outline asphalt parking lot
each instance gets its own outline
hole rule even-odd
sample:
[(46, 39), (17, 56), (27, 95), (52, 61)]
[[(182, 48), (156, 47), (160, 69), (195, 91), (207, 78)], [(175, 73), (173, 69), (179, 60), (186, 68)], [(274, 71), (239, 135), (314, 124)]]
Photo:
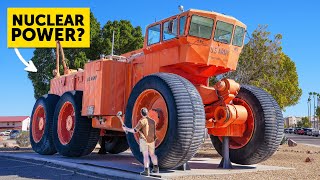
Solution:
[(22, 160), (14, 159), (10, 158), (0, 157), (0, 180), (4, 180), (19, 179), (19, 180), (26, 179), (40, 179), (55, 180), (59, 179), (78, 180), (85, 180), (90, 179), (94, 180), (103, 179), (109, 179), (109, 177), (96, 175), (94, 174), (89, 174), (80, 172), (70, 169), (59, 167), (55, 167), (51, 165), (48, 165), (44, 162), (32, 162), (26, 160)]
[(305, 135), (301, 135), (293, 134), (285, 133), (286, 137), (295, 141), (298, 143), (307, 144), (311, 145), (320, 146), (320, 136), (318, 137), (311, 136)]

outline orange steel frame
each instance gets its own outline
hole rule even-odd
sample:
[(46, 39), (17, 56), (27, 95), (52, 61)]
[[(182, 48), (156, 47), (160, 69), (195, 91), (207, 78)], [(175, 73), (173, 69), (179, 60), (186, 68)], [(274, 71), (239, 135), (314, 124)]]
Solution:
[[(98, 128), (119, 131), (123, 131), (121, 127), (121, 122), (116, 118), (116, 114), (119, 110), (125, 112), (125, 108), (132, 89), (137, 82), (145, 76), (155, 73), (162, 72), (178, 74), (193, 83), (198, 90), (205, 106), (206, 118), (206, 125), (209, 133), (218, 136), (230, 136), (241, 137), (246, 129), (247, 109), (241, 105), (233, 105), (232, 101), (236, 96), (240, 88), (239, 84), (232, 80), (226, 79), (219, 82), (213, 87), (209, 87), (208, 81), (210, 77), (234, 70), (235, 70), (242, 47), (235, 46), (214, 41), (213, 39), (215, 27), (217, 21), (222, 21), (245, 28), (244, 24), (234, 18), (217, 13), (197, 10), (190, 10), (152, 24), (147, 27), (144, 48), (121, 55), (127, 58), (126, 62), (102, 58), (98, 60), (89, 62), (85, 65), (84, 70), (72, 71), (64, 64), (64, 75), (59, 75), (59, 56), (57, 56), (57, 69), (55, 72), (55, 78), (51, 80), (49, 93), (60, 95), (69, 91), (83, 91), (82, 115), (93, 118), (92, 126)], [(187, 18), (183, 34), (179, 33), (180, 25), (178, 23), (177, 32), (178, 36), (173, 39), (164, 41), (161, 34), (159, 43), (147, 46), (148, 34), (148, 28), (157, 24), (161, 24), (161, 32), (163, 28), (163, 23), (176, 18), (179, 22), (181, 16), (186, 16)], [(188, 35), (191, 18), (194, 15), (202, 16), (210, 18), (214, 20), (214, 25), (210, 39), (205, 39)], [(60, 55), (58, 49), (63, 50), (58, 43), (57, 51), (57, 55)], [(64, 61), (64, 55), (61, 60)]]

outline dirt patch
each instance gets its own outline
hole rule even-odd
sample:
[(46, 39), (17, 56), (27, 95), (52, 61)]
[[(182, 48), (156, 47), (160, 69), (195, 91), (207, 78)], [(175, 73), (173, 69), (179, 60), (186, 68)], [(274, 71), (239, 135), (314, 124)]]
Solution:
[[(208, 176), (204, 176), (173, 178), (176, 179), (226, 179), (231, 180), (235, 179), (240, 180), (274, 179), (312, 179), (320, 179), (320, 148), (316, 147), (298, 144), (298, 145), (294, 147), (290, 147), (289, 148), (287, 144), (283, 144), (277, 151), (273, 156), (266, 161), (260, 163), (261, 165), (276, 166), (286, 167), (291, 168), (296, 168), (293, 170), (285, 170), (269, 171), (265, 171), (250, 173), (233, 174), (227, 175), (217, 175), (209, 177)], [(214, 149), (210, 141), (206, 141), (202, 146), (196, 155), (196, 157), (209, 157), (216, 158), (221, 157)], [(310, 161), (306, 162), (307, 157)]]

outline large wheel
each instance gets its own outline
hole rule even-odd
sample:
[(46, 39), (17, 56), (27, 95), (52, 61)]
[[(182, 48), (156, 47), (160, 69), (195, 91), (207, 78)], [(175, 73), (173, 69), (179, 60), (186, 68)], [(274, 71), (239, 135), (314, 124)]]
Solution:
[(68, 92), (62, 95), (57, 105), (54, 116), (53, 131), (54, 129), (53, 135), (54, 143), (57, 150), (61, 155), (71, 157), (77, 157), (87, 155), (91, 153), (95, 147), (99, 139), (99, 129), (93, 128), (92, 125), (92, 120), (86, 117), (81, 116), (82, 102), (82, 92), (78, 91), (74, 91), (72, 92)]
[[(249, 86), (241, 86), (238, 96), (234, 99), (233, 103), (236, 105), (242, 105), (248, 110), (248, 118), (246, 122), (246, 130), (244, 133), (243, 137), (230, 137), (230, 160), (235, 163), (245, 165), (256, 164), (267, 159), (276, 151), (280, 144), (283, 133), (284, 123), (282, 113), (277, 103), (271, 95), (263, 90), (253, 86)], [(222, 154), (222, 138), (211, 135), (211, 139), (214, 146), (220, 155)]]
[[(105, 148), (106, 152), (107, 152), (111, 154), (118, 154), (125, 151), (129, 148), (129, 146), (127, 142), (126, 136), (106, 136), (100, 139), (102, 140), (100, 141), (104, 140), (105, 142)], [(100, 142), (100, 146), (102, 144), (104, 144)]]
[(57, 152), (54, 145), (52, 136), (52, 132), (53, 116), (55, 107), (59, 99), (59, 96), (55, 95), (49, 94), (38, 99), (35, 104), (32, 112), (30, 124), (30, 140), (33, 150), (38, 153), (44, 155), (51, 155), (56, 153)]
[[(126, 126), (134, 128), (141, 116), (140, 111), (142, 107), (146, 107), (149, 111), (156, 112), (157, 116), (155, 119), (156, 123), (156, 133), (157, 139), (155, 144), (156, 148), (155, 152), (158, 157), (159, 165), (161, 168), (168, 169), (174, 168), (182, 165), (192, 158), (201, 144), (204, 135), (205, 127), (205, 115), (202, 100), (196, 88), (187, 80), (175, 74), (161, 73), (150, 75), (145, 77), (136, 84), (131, 93), (126, 110), (125, 119)], [(134, 134), (128, 132), (127, 137), (130, 148), (136, 159), (142, 163), (143, 161), (143, 157), (139, 149), (138, 133)]]

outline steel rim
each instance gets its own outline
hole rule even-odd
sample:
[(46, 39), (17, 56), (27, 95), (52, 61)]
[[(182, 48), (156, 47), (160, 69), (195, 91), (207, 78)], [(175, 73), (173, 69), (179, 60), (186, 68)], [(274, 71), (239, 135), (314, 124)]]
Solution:
[[(137, 124), (138, 122), (141, 118), (141, 110), (144, 106), (145, 107), (149, 110), (149, 115), (156, 123), (156, 135), (157, 139), (155, 143), (155, 147), (157, 148), (163, 141), (166, 135), (168, 127), (168, 109), (165, 101), (162, 95), (157, 91), (153, 89), (149, 89), (144, 91), (138, 96), (138, 97), (134, 105), (132, 116), (132, 127), (134, 128)], [(139, 143), (139, 133), (136, 133), (134, 136), (137, 143)]]
[(32, 135), (33, 139), (37, 144), (41, 140), (44, 134), (46, 122), (46, 114), (43, 106), (41, 105), (39, 105), (36, 109), (33, 115), (32, 124)]
[(71, 140), (73, 136), (75, 124), (75, 110), (72, 103), (68, 101), (67, 100), (62, 106), (59, 113), (58, 120), (58, 129), (57, 127), (59, 141), (64, 145), (68, 144)]
[(243, 99), (237, 97), (233, 100), (233, 104), (237, 105), (241, 105), (244, 106), (248, 113), (248, 117), (245, 124), (246, 128), (245, 132), (244, 132), (242, 137), (230, 137), (229, 140), (229, 145), (230, 149), (239, 149), (247, 145), (250, 141), (252, 137), (254, 130), (254, 115), (252, 110), (249, 104)]

